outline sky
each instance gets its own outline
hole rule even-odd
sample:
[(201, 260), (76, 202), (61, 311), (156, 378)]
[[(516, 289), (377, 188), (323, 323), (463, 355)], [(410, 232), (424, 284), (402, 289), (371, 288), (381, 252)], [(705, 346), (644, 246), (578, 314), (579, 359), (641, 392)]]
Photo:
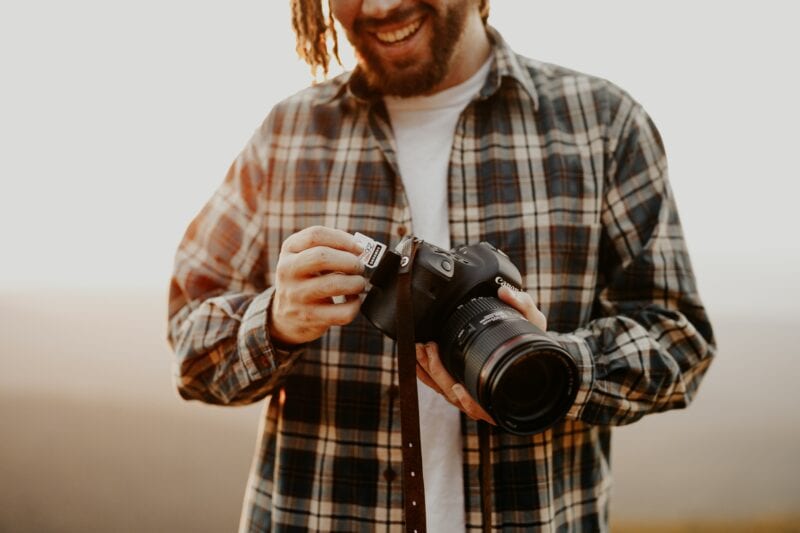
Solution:
[[(222, 180), (232, 160), (275, 103), (310, 84), (310, 69), (295, 56), (287, 2), (240, 0), (225, 2), (153, 1), (129, 2), (18, 0), (0, 6), (0, 240), (0, 291), (28, 289), (166, 288), (176, 247), (187, 225)], [(707, 2), (565, 1), (493, 0), (490, 21), (520, 53), (606, 78), (625, 88), (649, 111), (664, 139), (670, 163), (670, 173), (701, 290), (712, 311), (774, 313), (800, 310), (800, 247), (796, 236), (800, 187), (797, 160), (800, 84), (795, 53), (800, 47), (790, 2)], [(352, 54), (344, 54), (345, 68), (353, 67)]]

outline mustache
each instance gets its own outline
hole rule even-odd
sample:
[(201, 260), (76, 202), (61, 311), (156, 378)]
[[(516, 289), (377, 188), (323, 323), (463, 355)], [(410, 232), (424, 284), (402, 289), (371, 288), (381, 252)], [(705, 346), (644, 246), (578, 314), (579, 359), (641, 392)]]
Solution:
[(353, 28), (356, 33), (364, 31), (371, 32), (376, 30), (384, 25), (393, 24), (399, 24), (430, 12), (433, 9), (429, 6), (424, 5), (416, 7), (400, 7), (390, 12), (385, 16), (380, 18), (368, 17), (358, 17), (353, 24)]

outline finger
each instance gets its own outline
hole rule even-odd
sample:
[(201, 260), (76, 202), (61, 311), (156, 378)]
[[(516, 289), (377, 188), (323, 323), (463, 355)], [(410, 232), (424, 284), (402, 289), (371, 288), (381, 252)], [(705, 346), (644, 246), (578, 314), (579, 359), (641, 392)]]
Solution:
[(455, 384), (452, 388), (457, 400), (457, 404), (467, 415), (476, 420), (483, 420), (493, 425), (496, 425), (492, 418), (472, 397), (461, 384)]
[(501, 286), (498, 291), (498, 297), (505, 303), (513, 307), (529, 320), (530, 320), (529, 315), (536, 307), (531, 296), (526, 292), (513, 290), (505, 286)]
[(318, 326), (347, 325), (355, 318), (359, 311), (360, 307), (360, 301), (357, 299), (335, 304), (328, 301), (315, 304), (309, 304), (304, 307), (302, 320)]
[(298, 283), (295, 291), (295, 296), (299, 301), (306, 302), (322, 301), (330, 298), (334, 296), (356, 296), (364, 291), (366, 287), (366, 281), (363, 277), (355, 275), (348, 275), (336, 273), (331, 273), (320, 276), (306, 279)]
[(430, 377), (420, 364), (416, 364), (416, 374), (419, 380), (436, 392), (440, 394), (444, 397), (446, 397), (436, 383)]
[(535, 304), (530, 294), (524, 291), (515, 291), (505, 286), (501, 286), (498, 291), (498, 296), (500, 300), (509, 305), (518, 311), (529, 321), (543, 331), (546, 331), (547, 321), (544, 315)]
[(425, 344), (420, 343), (415, 344), (416, 356), (418, 364), (422, 365), (423, 370), (427, 372), (428, 362), (427, 351), (426, 353)]
[(292, 267), (295, 276), (306, 276), (315, 275), (321, 272), (339, 272), (349, 274), (359, 275), (363, 273), (364, 267), (356, 254), (327, 246), (316, 246), (298, 252), (292, 259)]
[(285, 240), (282, 247), (282, 251), (296, 253), (317, 246), (325, 246), (352, 253), (353, 254), (360, 254), (362, 247), (356, 243), (354, 236), (344, 231), (332, 228), (321, 226), (311, 226), (291, 235)]
[(445, 368), (440, 359), (436, 343), (431, 342), (424, 345), (426, 358), (423, 367), (449, 400), (456, 405), (457, 399), (451, 388), (457, 383)]

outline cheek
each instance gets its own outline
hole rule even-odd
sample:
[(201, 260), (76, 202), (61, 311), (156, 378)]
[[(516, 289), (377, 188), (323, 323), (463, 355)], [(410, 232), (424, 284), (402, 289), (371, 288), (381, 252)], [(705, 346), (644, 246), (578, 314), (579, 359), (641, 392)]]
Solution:
[(352, 30), (353, 23), (358, 15), (361, 6), (362, 0), (330, 0), (331, 10), (334, 17), (342, 26), (348, 32)]

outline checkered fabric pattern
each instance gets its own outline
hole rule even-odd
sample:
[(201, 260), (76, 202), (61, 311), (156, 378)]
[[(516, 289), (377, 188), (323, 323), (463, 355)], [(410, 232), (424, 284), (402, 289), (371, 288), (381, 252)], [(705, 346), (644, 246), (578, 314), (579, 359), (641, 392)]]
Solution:
[[(608, 528), (610, 427), (634, 422), (646, 414), (684, 407), (692, 400), (715, 351), (712, 330), (698, 295), (670, 186), (662, 141), (647, 114), (630, 96), (607, 81), (515, 55), (492, 29), (494, 63), (484, 87), (462, 114), (456, 128), (449, 169), (449, 226), (453, 246), (488, 241), (506, 252), (523, 274), (524, 286), (547, 317), (550, 332), (575, 358), (583, 376), (576, 402), (564, 420), (541, 434), (522, 437), (494, 428), (491, 436), (493, 528), (502, 530), (602, 531)], [(174, 350), (177, 388), (184, 398), (229, 405), (252, 403), (269, 396), (246, 494), (240, 531), (394, 531), (403, 528), (396, 348), (361, 316), (347, 327), (334, 327), (321, 339), (289, 352), (271, 343), (266, 322), (280, 245), (292, 233), (316, 224), (365, 234), (393, 246), (414, 227), (397, 168), (391, 125), (381, 99), (365, 90), (358, 70), (301, 92), (276, 106), (233, 164), (224, 182), (191, 224), (178, 250), (170, 292), (169, 340)], [(462, 415), (464, 487), (467, 528), (481, 528), (477, 425)]]

